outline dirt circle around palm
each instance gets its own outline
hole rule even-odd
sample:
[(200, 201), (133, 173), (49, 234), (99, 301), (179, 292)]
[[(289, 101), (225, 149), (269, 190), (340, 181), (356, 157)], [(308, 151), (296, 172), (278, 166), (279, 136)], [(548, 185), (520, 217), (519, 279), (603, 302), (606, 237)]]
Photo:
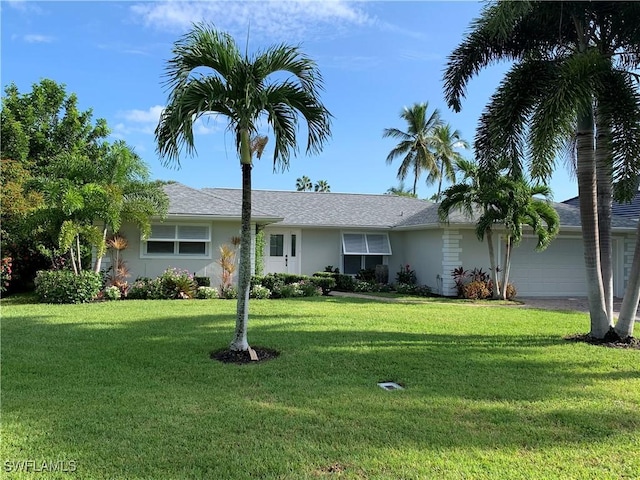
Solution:
[(245, 364), (260, 363), (277, 358), (280, 354), (279, 351), (269, 348), (259, 346), (255, 346), (251, 349), (256, 353), (258, 360), (252, 360), (249, 351), (234, 351), (227, 348), (210, 352), (210, 358), (224, 363)]
[(564, 337), (566, 341), (577, 342), (582, 342), (594, 345), (602, 346), (611, 348), (640, 350), (640, 338), (629, 337), (621, 339), (616, 335), (610, 332), (602, 339), (595, 338), (588, 334), (575, 334)]

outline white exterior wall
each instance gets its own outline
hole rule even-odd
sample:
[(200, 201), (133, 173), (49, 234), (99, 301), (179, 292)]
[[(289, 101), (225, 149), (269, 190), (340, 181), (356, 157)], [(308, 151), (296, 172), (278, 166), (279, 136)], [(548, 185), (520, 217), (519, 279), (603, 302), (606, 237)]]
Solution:
[(395, 262), (390, 264), (389, 273), (391, 283), (395, 280), (397, 271), (399, 270), (401, 265), (409, 264), (411, 269), (416, 272), (417, 282), (420, 285), (426, 285), (430, 287), (434, 293), (441, 293), (443, 282), (443, 252), (444, 246), (443, 233), (441, 229), (428, 230), (410, 231), (402, 232), (401, 250), (397, 252), (402, 256), (396, 255), (391, 259)]
[[(138, 277), (156, 277), (163, 273), (167, 268), (174, 268), (185, 269), (199, 276), (205, 276), (210, 278), (212, 287), (220, 282), (220, 268), (217, 262), (219, 258), (219, 246), (225, 243), (230, 244), (231, 238), (240, 235), (240, 223), (229, 222), (175, 221), (166, 219), (165, 224), (209, 225), (211, 229), (211, 243), (209, 247), (209, 258), (190, 258), (186, 256), (177, 256), (170, 258), (143, 258), (143, 252), (139, 229), (132, 225), (124, 225), (120, 232), (127, 238), (129, 246), (120, 256), (127, 262), (131, 275), (128, 280), (130, 284)], [(107, 253), (104, 269), (110, 265)], [(254, 253), (255, 238), (252, 242), (252, 258)]]
[(326, 266), (331, 265), (335, 268), (341, 268), (341, 233), (339, 230), (319, 229), (303, 229), (301, 235), (302, 235), (301, 252), (301, 274), (306, 275), (313, 275), (314, 272), (324, 271)]

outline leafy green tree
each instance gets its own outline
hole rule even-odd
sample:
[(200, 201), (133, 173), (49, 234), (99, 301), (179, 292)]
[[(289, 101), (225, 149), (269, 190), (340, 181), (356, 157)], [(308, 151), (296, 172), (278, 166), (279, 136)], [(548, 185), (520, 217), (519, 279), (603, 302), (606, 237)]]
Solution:
[(415, 104), (411, 108), (405, 107), (399, 116), (408, 123), (406, 132), (396, 128), (388, 128), (383, 131), (383, 137), (390, 137), (400, 141), (391, 151), (386, 158), (386, 163), (390, 165), (397, 158), (403, 158), (397, 173), (397, 178), (403, 182), (409, 175), (411, 171), (413, 175), (413, 184), (412, 193), (416, 195), (417, 182), (422, 173), (426, 171), (433, 177), (438, 178), (440, 173), (434, 152), (435, 142), (434, 134), (435, 128), (442, 124), (439, 111), (436, 109), (427, 117), (428, 103)]
[(311, 180), (308, 176), (304, 175), (296, 180), (296, 190), (299, 191), (310, 191), (313, 189), (313, 185)]
[(427, 184), (431, 184), (438, 180), (438, 189), (434, 201), (439, 202), (441, 197), (442, 181), (445, 179), (454, 184), (456, 180), (456, 176), (455, 163), (463, 158), (457, 149), (468, 149), (469, 145), (467, 141), (462, 138), (459, 130), (455, 130), (448, 124), (443, 124), (435, 127), (433, 138), (434, 143), (433, 148), (436, 161), (438, 168), (438, 172), (430, 172), (427, 180)]
[(99, 119), (93, 123), (91, 110), (79, 111), (77, 97), (66, 93), (65, 86), (48, 79), (33, 85), (29, 93), (21, 93), (13, 82), (5, 88), (0, 115), (0, 158), (2, 162), (2, 209), (1, 214), (3, 255), (9, 255), (20, 260), (14, 263), (13, 287), (20, 288), (28, 287), (37, 270), (46, 266), (46, 260), (38, 252), (37, 245), (44, 245), (50, 251), (57, 243), (57, 232), (46, 229), (41, 224), (30, 222), (35, 208), (43, 208), (43, 193), (28, 188), (34, 178), (41, 176), (54, 159), (64, 154), (85, 155), (96, 155), (109, 132), (105, 120)]
[(331, 191), (331, 190), (330, 186), (326, 180), (320, 180), (315, 183), (314, 187), (314, 191), (317, 192), (322, 192), (326, 193)]
[[(482, 69), (500, 60), (510, 60), (514, 63), (495, 93), (481, 118), (476, 139), (476, 152), (483, 166), (496, 162), (506, 162), (513, 174), (523, 171), (526, 155), (532, 178), (547, 181), (553, 170), (558, 152), (574, 139), (591, 325), (590, 334), (596, 338), (604, 338), (613, 327), (610, 207), (611, 191), (617, 200), (629, 200), (634, 193), (640, 168), (640, 96), (638, 92), (637, 70), (640, 66), (640, 4), (636, 2), (530, 2), (491, 2), (473, 24), (469, 34), (450, 56), (445, 75), (445, 93), (449, 106), (459, 111), (468, 81)], [(628, 309), (621, 313), (613, 331), (620, 337), (631, 336), (640, 293), (640, 271), (636, 270), (629, 280), (625, 298)]]
[[(206, 24), (198, 24), (174, 44), (173, 55), (167, 66), (167, 86), (172, 90), (156, 131), (158, 154), (169, 164), (177, 162), (184, 147), (190, 155), (194, 152), (193, 122), (203, 114), (216, 113), (227, 117), (230, 129), (234, 132), (242, 173), (241, 247), (238, 280), (238, 299), (235, 337), (229, 349), (244, 351), (249, 349), (247, 337), (249, 290), (251, 271), (250, 255), (251, 245), (251, 179), (252, 159), (251, 136), (256, 134), (259, 123), (263, 118), (271, 128), (275, 137), (274, 166), (288, 167), (291, 152), (297, 149), (297, 128), (300, 115), (307, 123), (307, 153), (319, 152), (330, 135), (330, 114), (320, 101), (319, 92), (322, 87), (322, 77), (314, 61), (301, 52), (299, 48), (283, 44), (272, 46), (256, 55), (242, 54), (231, 36)], [(203, 67), (207, 69), (207, 75), (196, 70)]]

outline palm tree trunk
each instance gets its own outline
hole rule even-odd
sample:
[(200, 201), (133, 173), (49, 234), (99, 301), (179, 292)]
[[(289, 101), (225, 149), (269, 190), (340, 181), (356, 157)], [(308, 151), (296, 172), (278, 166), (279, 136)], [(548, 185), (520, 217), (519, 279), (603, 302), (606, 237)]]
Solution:
[(609, 324), (613, 323), (613, 269), (611, 228), (612, 216), (612, 183), (611, 164), (608, 157), (608, 131), (603, 122), (598, 122), (595, 153), (596, 159), (597, 193), (597, 210), (601, 268), (607, 317), (609, 318)]
[(596, 165), (594, 151), (593, 126), (593, 112), (589, 112), (580, 115), (578, 119), (577, 140), (577, 173), (583, 243), (586, 273), (586, 280), (591, 324), (590, 335), (601, 340), (607, 333), (611, 327), (610, 320), (607, 316), (604, 289), (601, 273), (600, 250), (598, 230)]
[(82, 272), (81, 250), (79, 235), (78, 233), (76, 236), (77, 257), (78, 272)]
[(250, 350), (247, 338), (249, 298), (249, 288), (251, 276), (251, 260), (250, 256), (251, 244), (251, 156), (249, 132), (244, 128), (240, 133), (241, 149), (242, 190), (241, 234), (240, 257), (238, 280), (238, 292), (235, 337), (230, 346), (230, 350), (241, 351)]
[(505, 259), (503, 267), (502, 280), (500, 287), (500, 299), (506, 300), (506, 296), (508, 280), (509, 279), (510, 267), (511, 254), (513, 241), (511, 235), (507, 235), (505, 251)]
[(437, 194), (436, 198), (436, 202), (440, 202), (441, 190), (443, 174), (444, 162), (444, 158), (441, 162), (440, 169), (440, 174), (439, 178)]
[(625, 292), (619, 316), (615, 326), (616, 333), (622, 338), (633, 336), (635, 317), (640, 301), (640, 221), (636, 233), (636, 242), (632, 264), (628, 282)]
[(414, 176), (413, 188), (412, 192), (414, 196), (416, 195), (417, 183), (419, 175), (419, 172), (417, 164), (416, 164), (414, 168), (415, 173)]
[(499, 298), (499, 281), (498, 270), (496, 265), (494, 248), (491, 227), (485, 233), (488, 245), (490, 264), (490, 268), (492, 277), (493, 285), (492, 294), (492, 298), (495, 299)]
[[(102, 255), (99, 255), (99, 250), (97, 250), (96, 256), (96, 260), (94, 266), (94, 271), (95, 273), (99, 273), (101, 268), (102, 259)], [(102, 234), (103, 243), (106, 242), (107, 232), (108, 231), (107, 227), (106, 222), (105, 222), (103, 230), (103, 236)]]

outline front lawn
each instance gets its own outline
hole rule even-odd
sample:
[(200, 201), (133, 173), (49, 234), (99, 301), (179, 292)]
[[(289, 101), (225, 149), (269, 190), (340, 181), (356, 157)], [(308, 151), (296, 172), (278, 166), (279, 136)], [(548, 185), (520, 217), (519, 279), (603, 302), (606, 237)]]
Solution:
[[(470, 306), (458, 304), (398, 304), (357, 299), (321, 297), (306, 299), (252, 301), (249, 340), (253, 344), (280, 350), (279, 358), (250, 366), (212, 362), (208, 353), (226, 346), (232, 337), (236, 302), (217, 300), (187, 301), (128, 301), (59, 306), (2, 302), (2, 472), (9, 478), (156, 479), (332, 478), (541, 479), (605, 479), (638, 478), (640, 459), (640, 351), (613, 349), (563, 341), (562, 336), (588, 330), (587, 314), (550, 312), (507, 306)], [(43, 462), (76, 471), (34, 474)], [(375, 384), (389, 379), (405, 386), (403, 391), (384, 391)]]

